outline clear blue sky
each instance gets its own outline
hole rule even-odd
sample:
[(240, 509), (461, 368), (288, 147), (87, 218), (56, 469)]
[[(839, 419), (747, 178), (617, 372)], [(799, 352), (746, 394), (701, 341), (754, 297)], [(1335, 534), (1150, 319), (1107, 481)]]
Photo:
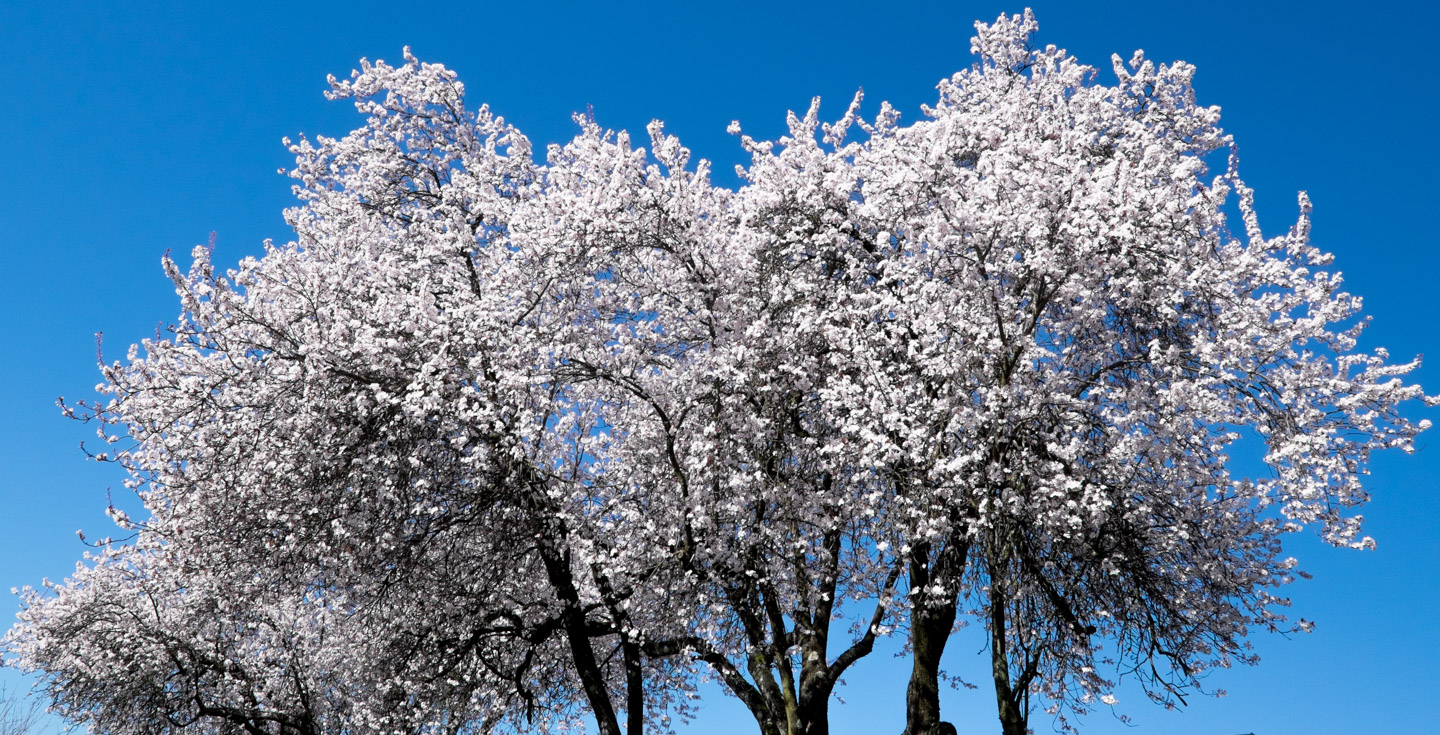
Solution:
[[(121, 489), (115, 471), (87, 463), (76, 447), (89, 430), (60, 417), (54, 397), (86, 397), (96, 381), (94, 332), (103, 331), (110, 359), (179, 310), (158, 260), (167, 249), (181, 254), (218, 231), (217, 262), (228, 265), (289, 234), (279, 214), (290, 202), (282, 135), (343, 134), (359, 122), (350, 105), (324, 101), (325, 74), (346, 75), (360, 57), (398, 59), (402, 46), (459, 71), (473, 103), (488, 102), (540, 144), (573, 136), (569, 115), (591, 103), (601, 125), (638, 131), (653, 117), (723, 171), (743, 159), (737, 141), (723, 132), (733, 118), (758, 137), (780, 135), (786, 109), (802, 109), (817, 93), (836, 117), (857, 87), (865, 87), (867, 115), (886, 99), (914, 120), (939, 79), (968, 64), (971, 22), (1023, 9), (1020, 2), (741, 4), (701, 11), (674, 4), (485, 4), (388, 1), (296, 9), (252, 3), (228, 12), (218, 3), (0, 3), (0, 346), (0, 590), (65, 576), (84, 550), (73, 531), (107, 534), (106, 488)], [(1195, 63), (1200, 102), (1224, 107), (1223, 125), (1240, 141), (1243, 173), (1256, 190), (1263, 224), (1273, 235), (1293, 222), (1296, 190), (1308, 189), (1315, 203), (1314, 234), (1376, 319), (1366, 342), (1388, 346), (1398, 358), (1426, 352), (1440, 362), (1440, 306), (1432, 288), (1440, 261), (1435, 225), (1440, 93), (1433, 53), (1438, 14), (1425, 3), (1274, 4), (1035, 3), (1042, 43), (1053, 43), (1106, 70), (1111, 52)], [(1439, 428), (1413, 457), (1383, 456), (1375, 463), (1367, 528), (1380, 545), (1370, 553), (1334, 550), (1300, 538), (1293, 550), (1316, 579), (1291, 587), (1298, 614), (1319, 622), (1315, 633), (1294, 639), (1258, 635), (1261, 666), (1212, 676), (1228, 698), (1197, 701), (1182, 714), (1160, 711), (1126, 688), (1119, 693), (1136, 726), (1128, 729), (1104, 711), (1086, 720), (1086, 732), (1214, 735), (1303, 733), (1440, 732), (1433, 706), (1440, 687), (1440, 557)], [(898, 733), (902, 726), (904, 667), (891, 648), (861, 662), (832, 712), (835, 733)], [(977, 635), (952, 644), (947, 667), (981, 686), (947, 696), (944, 712), (967, 734), (997, 731)], [(691, 733), (751, 732), (754, 727), (739, 705), (707, 689), (706, 708)], [(1419, 373), (1431, 392), (1440, 392), (1439, 362)]]

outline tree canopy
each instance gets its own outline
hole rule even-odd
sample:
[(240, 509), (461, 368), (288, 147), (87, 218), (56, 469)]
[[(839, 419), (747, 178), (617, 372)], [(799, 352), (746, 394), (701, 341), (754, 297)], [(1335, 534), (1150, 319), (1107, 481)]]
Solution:
[[(835, 684), (884, 635), (904, 635), (913, 666), (906, 702), (908, 735), (940, 733), (939, 659), (956, 624), (971, 619), (987, 629), (998, 715), (1006, 735), (1024, 733), (1037, 707), (1067, 728), (1129, 675), (1162, 704), (1182, 703), (1208, 670), (1249, 662), (1248, 630), (1306, 630), (1284, 614), (1283, 586), (1300, 573), (1280, 539), (1309, 525), (1335, 546), (1370, 547), (1357, 514), (1372, 451), (1410, 448), (1428, 422), (1406, 419), (1401, 404), (1426, 396), (1403, 378), (1419, 364), (1356, 348), (1365, 318), (1310, 237), (1308, 198), (1287, 234), (1265, 238), (1218, 109), (1196, 104), (1189, 64), (1113, 58), (1113, 85), (1056, 46), (1034, 47), (1029, 12), (976, 25), (975, 65), (940, 83), (938, 100), (909, 125), (887, 104), (867, 120), (858, 94), (837, 122), (821, 123), (818, 98), (777, 142), (735, 133), (752, 158), (735, 190), (713, 184), (710, 167), (653, 122), (646, 147), (578, 115), (579, 135), (537, 159), (529, 140), (486, 107), (470, 108), (455, 73), (437, 64), (366, 62), (347, 79), (331, 79), (331, 98), (353, 101), (366, 123), (345, 137), (294, 141), (294, 239), (221, 274), (201, 246), (187, 270), (165, 258), (184, 310), (168, 331), (103, 368), (105, 399), (66, 410), (99, 426), (103, 460), (121, 464), (149, 514), (142, 521), (113, 513), (128, 539), (103, 545), (65, 582), (29, 592), (7, 643), (12, 664), (41, 675), (60, 715), (104, 733), (214, 732), (265, 735), (579, 730), (634, 735), (689, 715), (696, 680), (710, 676), (745, 704), (763, 734), (825, 734)], [(1265, 448), (1254, 468), (1230, 459), (1246, 442)]]

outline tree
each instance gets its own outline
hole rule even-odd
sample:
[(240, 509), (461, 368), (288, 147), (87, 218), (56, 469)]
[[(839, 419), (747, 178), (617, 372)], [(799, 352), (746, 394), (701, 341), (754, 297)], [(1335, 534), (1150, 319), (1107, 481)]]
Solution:
[[(750, 709), (762, 734), (826, 734), (834, 685), (887, 632), (905, 630), (913, 666), (906, 697), (908, 735), (940, 733), (939, 662), (956, 623), (971, 615), (988, 629), (998, 714), (1007, 735), (1026, 732), (1032, 699), (1061, 719), (1111, 700), (1110, 668), (1138, 678), (1160, 702), (1182, 701), (1206, 669), (1251, 661), (1242, 638), (1251, 627), (1290, 630), (1277, 589), (1296, 574), (1278, 539), (1310, 523), (1335, 545), (1369, 546), (1351, 509), (1366, 499), (1360, 479), (1373, 449), (1409, 447), (1419, 430), (1397, 407), (1423, 394), (1400, 379), (1416, 366), (1356, 350), (1359, 306), (1309, 240), (1308, 201), (1289, 235), (1265, 239), (1217, 110), (1195, 104), (1189, 65), (1115, 64), (1116, 86), (1056, 48), (1032, 49), (1030, 13), (976, 26), (977, 65), (943, 82), (926, 119), (907, 126), (887, 104), (865, 121), (859, 94), (838, 122), (821, 125), (817, 100), (775, 143), (739, 138), (751, 157), (736, 191), (712, 184), (709, 167), (652, 123), (649, 151), (581, 116), (577, 138), (534, 162), (529, 141), (485, 107), (470, 112), (454, 73), (434, 64), (367, 64), (331, 89), (367, 117), (348, 137), (296, 142), (294, 240), (221, 276), (200, 247), (188, 272), (164, 260), (185, 309), (167, 337), (146, 341), (103, 371), (110, 400), (71, 413), (94, 422), (150, 514), (139, 525), (116, 513), (134, 540), (105, 547), (63, 584), (25, 595), (21, 621), (7, 639), (13, 663), (41, 674), (62, 715), (107, 731), (140, 733), (194, 727), (255, 735), (579, 728), (587, 717), (603, 735), (669, 726), (698, 675), (715, 676)], [(1227, 457), (1248, 430), (1265, 442), (1270, 477), (1241, 477)], [(1237, 192), (1244, 242), (1227, 227), (1230, 193)]]
[[(351, 701), (326, 673), (336, 668), (323, 649), (336, 621), (325, 609), (302, 600), (229, 596), (223, 580), (203, 568), (181, 575), (167, 548), (146, 545), (105, 550), (80, 567), (60, 598), (41, 604), (37, 593), (30, 592), (13, 645), (34, 653), (30, 665), (51, 673), (46, 685), (56, 713), (75, 724), (101, 732), (140, 733), (181, 731), (197, 725), (209, 732), (340, 733)], [(24, 626), (43, 611), (43, 624)]]
[[(630, 728), (639, 730), (643, 695), (626, 619), (650, 613), (646, 607), (620, 617), (630, 581), (619, 564), (602, 567), (596, 524), (633, 511), (629, 496), (600, 496), (588, 473), (596, 416), (568, 386), (545, 380), (553, 370), (550, 329), (567, 329), (572, 307), (563, 297), (587, 272), (572, 275), (555, 253), (511, 244), (511, 219), (538, 187), (527, 141), (486, 110), (467, 112), (452, 72), (408, 58), (405, 66), (371, 65), (334, 87), (334, 97), (354, 97), (370, 124), (343, 139), (295, 143), (297, 192), (304, 205), (288, 213), (299, 239), (221, 276), (200, 247), (188, 274), (165, 261), (186, 309), (169, 338), (146, 341), (144, 357), (104, 368), (113, 402), (84, 410), (104, 427), (119, 425), (133, 444), (103, 457), (123, 464), (150, 512), (138, 546), (183, 587), (193, 569), (216, 575), (216, 593), (237, 600), (276, 598), (317, 604), (357, 623), (328, 637), (330, 671), (355, 701), (341, 727), (390, 729), (399, 710), (426, 726), (469, 727), (543, 715), (547, 725), (563, 724), (581, 702), (606, 735), (621, 733), (615, 699), (630, 705)], [(52, 599), (29, 598), (34, 627), (87, 623), (66, 614), (71, 601), (106, 583), (81, 575)], [(86, 657), (85, 639), (21, 635), (16, 644), (31, 665)], [(547, 270), (566, 277), (547, 292)], [(193, 593), (166, 602), (185, 607)]]
[[(829, 199), (834, 178), (850, 175), (815, 142), (815, 107), (804, 119), (793, 118), (784, 153), (772, 160), (759, 144), (750, 176), (777, 184), (762, 197), (710, 193), (703, 162), (697, 175), (685, 174), (688, 152), (652, 125), (655, 155), (671, 174), (644, 168), (639, 155), (608, 143), (597, 128), (587, 129), (590, 144), (634, 162), (585, 172), (618, 206), (572, 219), (567, 213), (550, 218), (569, 225), (559, 239), (592, 249), (588, 256), (607, 277), (594, 291), (600, 302), (584, 311), (603, 315), (604, 322), (643, 325), (639, 332), (592, 330), (607, 342), (569, 360), (574, 379), (594, 384), (614, 431), (604, 472), (658, 500), (667, 533), (643, 541), (655, 550), (670, 550), (707, 613), (694, 623), (692, 635), (655, 645), (696, 655), (748, 706), (764, 733), (828, 733), (828, 705), (835, 684), (847, 669), (870, 652), (889, 610), (900, 569), (867, 536), (881, 480), (871, 467), (852, 462), (836, 408), (822, 397), (845, 365), (835, 360), (827, 330), (835, 326), (838, 263), (795, 234), (812, 228), (809, 196)], [(830, 643), (842, 641), (834, 619), (847, 600), (870, 599), (850, 638), (832, 656)], [(551, 156), (552, 165), (564, 171), (576, 158)], [(572, 185), (552, 177), (554, 192)]]
[[(1219, 110), (1196, 105), (1189, 64), (1156, 67), (1137, 52), (1128, 67), (1115, 57), (1116, 86), (1095, 84), (1096, 72), (1057, 48), (1029, 46), (1036, 24), (1028, 13), (977, 25), (978, 64), (944, 82), (926, 121), (876, 134), (860, 162), (864, 219), (882, 226), (883, 300), (870, 321), (878, 327), (865, 352), (896, 356), (873, 394), (891, 397), (896, 419), (884, 445), (894, 459), (897, 501), (921, 522), (910, 527), (914, 600), (909, 621), (916, 668), (911, 685), (910, 732), (923, 732), (937, 720), (933, 670), (962, 596), (989, 630), (998, 709), (1006, 734), (1023, 733), (1032, 695), (1057, 715), (1111, 698), (1104, 663), (1135, 677), (1161, 702), (1181, 701), (1206, 669), (1247, 661), (1246, 628), (1288, 629), (1275, 588), (1293, 578), (1295, 560), (1281, 557), (1279, 536), (1313, 523), (1336, 546), (1369, 546), (1351, 509), (1366, 499), (1360, 480), (1372, 450), (1411, 447), (1428, 422), (1412, 423), (1398, 413), (1398, 404), (1423, 395), (1398, 379), (1418, 364), (1389, 364), (1386, 351), (1357, 352), (1359, 300), (1341, 291), (1339, 275), (1322, 271), (1331, 258), (1309, 243), (1309, 199), (1300, 194), (1300, 220), (1284, 237), (1263, 238), (1250, 191), (1239, 177), (1234, 143), (1218, 128)], [(1265, 444), (1267, 477), (1236, 476), (1228, 455), (1246, 433)], [(1245, 240), (1230, 234), (1224, 207), (1235, 190)], [(1229, 155), (1225, 174), (1205, 181), (1212, 154)]]

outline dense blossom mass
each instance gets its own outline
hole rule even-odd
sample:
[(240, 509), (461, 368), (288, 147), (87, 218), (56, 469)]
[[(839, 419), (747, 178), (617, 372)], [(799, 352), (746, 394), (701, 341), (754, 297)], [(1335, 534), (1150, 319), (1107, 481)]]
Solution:
[[(106, 401), (66, 410), (94, 423), (149, 513), (142, 522), (113, 513), (129, 540), (103, 545), (66, 582), (23, 593), (24, 610), (7, 640), (11, 663), (40, 674), (59, 714), (97, 732), (132, 735), (190, 730), (258, 735), (665, 730), (690, 713), (697, 681), (708, 676), (741, 700), (765, 735), (824, 734), (836, 682), (886, 635), (904, 635), (912, 666), (906, 701), (908, 735), (940, 733), (939, 660), (953, 629), (968, 620), (987, 630), (999, 720), (1006, 735), (1024, 733), (1032, 710), (1067, 726), (1131, 677), (1162, 704), (1181, 703), (1210, 669), (1251, 662), (1246, 631), (1307, 629), (1281, 614), (1297, 562), (1281, 554), (1282, 535), (1310, 526), (1335, 546), (1370, 547), (1355, 513), (1372, 450), (1410, 447), (1420, 429), (1397, 406), (1425, 396), (1402, 378), (1417, 365), (1355, 349), (1364, 318), (1310, 235), (1308, 199), (1287, 234), (1265, 238), (1217, 108), (1196, 105), (1189, 64), (1115, 59), (1113, 85), (1060, 49), (1033, 47), (1030, 13), (976, 26), (976, 65), (940, 83), (938, 100), (909, 125), (887, 104), (865, 119), (859, 95), (836, 123), (821, 124), (817, 101), (773, 143), (734, 132), (751, 157), (735, 190), (712, 184), (709, 167), (653, 122), (646, 148), (579, 115), (579, 135), (536, 156), (529, 140), (486, 107), (470, 109), (454, 73), (436, 64), (366, 62), (329, 95), (354, 101), (366, 124), (345, 137), (296, 141), (294, 239), (221, 274), (200, 247), (188, 271), (165, 259), (184, 309), (168, 336), (147, 340), (104, 370)], [(1263, 461), (1241, 473), (1228, 455), (1263, 445)]]

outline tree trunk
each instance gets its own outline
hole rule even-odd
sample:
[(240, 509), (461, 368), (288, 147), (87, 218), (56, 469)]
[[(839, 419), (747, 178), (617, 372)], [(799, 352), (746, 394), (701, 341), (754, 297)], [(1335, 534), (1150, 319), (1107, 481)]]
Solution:
[(644, 730), (645, 706), (643, 668), (643, 653), (641, 641), (634, 638), (635, 630), (631, 624), (629, 616), (609, 579), (597, 565), (591, 564), (591, 573), (613, 622), (613, 626), (620, 640), (625, 683), (625, 695), (626, 735), (643, 735)]
[(1023, 674), (1013, 687), (1010, 676), (1009, 644), (1006, 626), (1006, 601), (1003, 584), (992, 572), (990, 610), (992, 671), (995, 687), (998, 717), (1002, 726), (1002, 735), (1026, 735), (1028, 728), (1028, 713), (1018, 704), (1023, 693), (1015, 690), (1029, 685)]
[(906, 695), (907, 733), (911, 735), (930, 735), (940, 723), (939, 684), (940, 662), (956, 617), (956, 603), (951, 601), (936, 601), (922, 608), (917, 606), (912, 614), (911, 629), (912, 671)]
[(767, 708), (750, 705), (748, 707), (755, 718), (761, 735), (789, 735)]
[(821, 686), (822, 691), (807, 692), (804, 688), (800, 696), (799, 719), (796, 735), (829, 735), (828, 707), (832, 686)]
[(800, 686), (798, 696), (798, 720), (795, 724), (794, 735), (829, 735), (828, 705), (835, 681), (827, 660), (826, 640), (829, 623), (827, 610), (825, 619), (815, 621), (817, 628), (805, 640), (802, 651)]
[[(940, 719), (939, 682), (940, 663), (957, 615), (959, 584), (968, 551), (968, 542), (951, 537), (932, 563), (932, 545), (928, 542), (916, 543), (911, 550), (909, 574), (909, 587), (913, 591), (910, 636), (912, 652), (912, 671), (906, 694), (906, 735), (930, 735), (941, 732), (946, 723)], [(936, 595), (929, 591), (933, 583), (944, 588), (944, 594)]]
[(562, 607), (562, 624), (576, 670), (596, 721), (599, 735), (621, 735), (618, 719), (598, 661), (595, 657), (575, 582), (566, 554), (546, 544), (541, 544), (541, 555), (549, 581)]
[(644, 735), (644, 704), (643, 673), (640, 646), (630, 638), (628, 633), (622, 632), (622, 645), (626, 682), (626, 735)]

